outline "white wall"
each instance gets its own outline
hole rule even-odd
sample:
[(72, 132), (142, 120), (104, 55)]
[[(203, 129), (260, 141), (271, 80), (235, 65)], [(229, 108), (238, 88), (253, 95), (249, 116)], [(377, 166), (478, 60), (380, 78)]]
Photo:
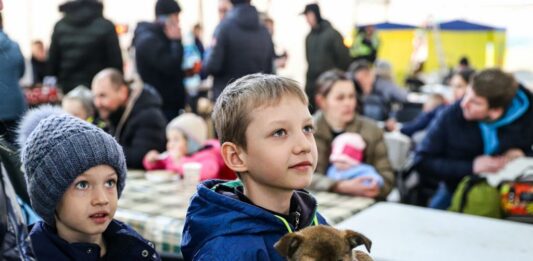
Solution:
[[(533, 70), (533, 34), (529, 28), (533, 22), (533, 0), (366, 0), (252, 0), (259, 10), (268, 12), (275, 21), (275, 31), (274, 40), (277, 47), (289, 51), (289, 61), (286, 69), (279, 71), (279, 73), (303, 82), (306, 68), (304, 40), (309, 28), (303, 16), (299, 15), (307, 3), (317, 2), (321, 5), (323, 17), (329, 20), (344, 36), (349, 36), (355, 23), (370, 23), (388, 20), (394, 22), (420, 24), (430, 16), (439, 21), (461, 18), (496, 26), (507, 28), (508, 51), (505, 65), (507, 69), (526, 69)], [(24, 54), (29, 55), (31, 40), (41, 39), (48, 44), (54, 23), (61, 17), (57, 6), (66, 0), (4, 0), (4, 17), (5, 31), (20, 44)], [(155, 0), (103, 0), (105, 7), (104, 14), (115, 23), (129, 24), (130, 34), (121, 37), (121, 46), (126, 47), (131, 43), (131, 35), (138, 21), (152, 21), (154, 17), (154, 8)], [(181, 17), (183, 32), (189, 31), (192, 26), (203, 18), (205, 44), (209, 43), (213, 30), (218, 22), (217, 5), (219, 0), (178, 0), (183, 10)], [(204, 9), (200, 14), (200, 4)]]

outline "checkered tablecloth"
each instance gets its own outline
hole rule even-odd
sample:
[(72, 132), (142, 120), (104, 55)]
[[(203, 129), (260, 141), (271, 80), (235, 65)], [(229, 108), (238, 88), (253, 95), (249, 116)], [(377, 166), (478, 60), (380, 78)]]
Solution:
[[(180, 245), (183, 226), (190, 198), (196, 191), (196, 187), (180, 180), (175, 180), (154, 182), (144, 178), (144, 173), (139, 171), (129, 171), (126, 186), (118, 203), (118, 209), (114, 217), (130, 225), (145, 238), (153, 242), (160, 253), (181, 256)], [(319, 204), (319, 211), (328, 221), (332, 225), (341, 222), (373, 204), (375, 200), (365, 198), (342, 196), (337, 194), (324, 192), (312, 192)]]

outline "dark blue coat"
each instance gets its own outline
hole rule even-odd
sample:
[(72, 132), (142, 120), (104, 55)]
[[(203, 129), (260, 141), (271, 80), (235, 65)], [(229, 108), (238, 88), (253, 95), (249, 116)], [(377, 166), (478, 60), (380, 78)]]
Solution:
[[(270, 212), (266, 210), (239, 200), (230, 195), (221, 194), (211, 188), (226, 181), (212, 180), (203, 183), (198, 186), (198, 191), (191, 200), (187, 215), (182, 238), (182, 252), (185, 260), (244, 260), (248, 261), (259, 260), (285, 260), (276, 251), (273, 246), (288, 230), (284, 223)], [(307, 206), (308, 212), (303, 212), (300, 220), (303, 227), (311, 226), (316, 212), (317, 204), (313, 197), (305, 191), (296, 191), (293, 197), (296, 197)], [(316, 214), (319, 224), (327, 224), (321, 215)], [(293, 226), (289, 225), (293, 231)]]
[(168, 39), (163, 30), (163, 26), (157, 23), (140, 22), (137, 26), (134, 37), (133, 44), (135, 48), (135, 54), (137, 69), (143, 81), (154, 87), (159, 93), (163, 100), (163, 110), (177, 110), (185, 108), (186, 93), (183, 82), (184, 74), (182, 70), (183, 48), (181, 41)]
[[(417, 149), (415, 163), (419, 172), (423, 175), (431, 175), (437, 178), (445, 181), (450, 191), (454, 191), (461, 179), (466, 176), (473, 174), (473, 162), (476, 157), (484, 154), (484, 145), (481, 132), (478, 121), (467, 121), (463, 116), (459, 101), (444, 110), (433, 122), (430, 126), (426, 137)], [(519, 88), (526, 93), (530, 104), (528, 110), (520, 117), (511, 123), (498, 129), (499, 148), (494, 155), (501, 154), (512, 148), (519, 148), (529, 157), (533, 157), (533, 98), (531, 93), (523, 88)]]
[(414, 134), (419, 131), (425, 130), (431, 123), (436, 116), (446, 108), (446, 105), (441, 105), (432, 110), (428, 112), (424, 112), (418, 116), (413, 120), (409, 122), (403, 123), (403, 124), (400, 130), (401, 133), (410, 137)]
[(248, 74), (259, 73), (272, 73), (272, 63), (275, 55), (271, 37), (267, 30), (260, 22), (256, 8), (248, 4), (238, 4), (230, 11), (220, 24), (217, 29), (214, 36), (215, 40), (215, 45), (208, 54), (204, 63), (206, 73), (214, 76), (213, 91), (213, 96), (215, 100), (220, 94), (224, 88), (228, 83)]
[[(70, 261), (73, 260), (87, 261), (92, 260), (99, 260), (100, 250), (98, 245), (87, 243), (69, 243), (58, 236), (56, 230), (41, 221), (34, 225), (30, 233), (30, 236), (34, 250), (35, 255), (38, 260)], [(106, 256), (107, 260), (160, 260), (159, 256), (156, 252), (152, 243), (142, 238), (141, 236), (128, 226), (119, 221), (113, 220), (109, 225), (103, 235), (108, 247)]]

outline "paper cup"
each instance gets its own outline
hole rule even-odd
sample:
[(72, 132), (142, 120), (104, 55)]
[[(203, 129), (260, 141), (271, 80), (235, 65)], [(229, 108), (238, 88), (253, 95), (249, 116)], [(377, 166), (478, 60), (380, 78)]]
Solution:
[(202, 166), (200, 163), (190, 162), (192, 163), (186, 163), (183, 165), (184, 179), (184, 183), (187, 185), (196, 185), (199, 183), (200, 179), (200, 173)]

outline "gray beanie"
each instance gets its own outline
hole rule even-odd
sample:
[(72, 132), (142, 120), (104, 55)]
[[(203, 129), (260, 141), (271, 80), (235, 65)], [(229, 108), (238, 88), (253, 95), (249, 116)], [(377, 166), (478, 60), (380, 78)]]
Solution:
[(125, 185), (125, 179), (127, 170), (123, 151), (121, 147), (112, 136), (95, 126), (65, 113), (55, 106), (42, 106), (26, 113), (20, 124), (19, 131), (19, 142), (21, 149), (21, 157), (32, 206), (38, 215), (49, 225), (55, 226), (55, 210), (64, 193), (73, 181), (80, 175), (91, 168), (100, 165), (108, 165), (115, 169), (118, 176), (117, 188), (119, 198)]

